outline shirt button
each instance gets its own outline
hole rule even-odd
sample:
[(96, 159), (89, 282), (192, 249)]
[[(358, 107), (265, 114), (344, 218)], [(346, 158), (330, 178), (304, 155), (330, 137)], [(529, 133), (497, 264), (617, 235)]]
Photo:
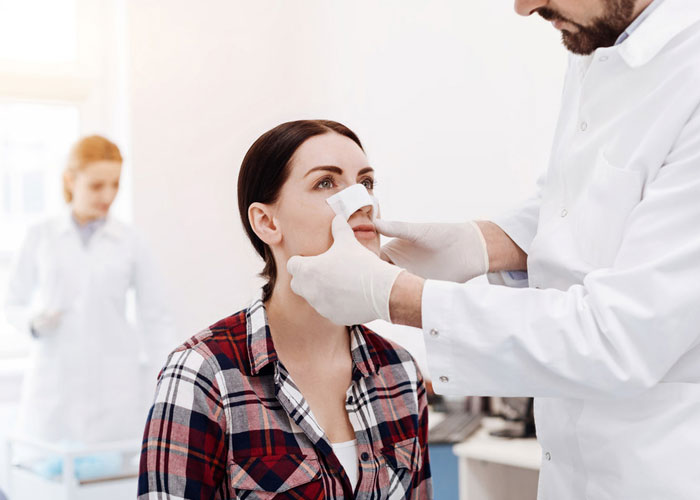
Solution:
[(367, 452), (363, 452), (360, 457), (362, 461), (368, 461), (370, 457), (368, 453)]
[(581, 122), (580, 126), (580, 130), (582, 131), (586, 131), (588, 127), (588, 126), (587, 122), (583, 121), (585, 122)]
[(545, 458), (547, 461), (551, 461), (551, 456), (550, 452), (546, 452), (545, 454)]
[(567, 208), (566, 210), (565, 208), (561, 210), (560, 215), (563, 218), (565, 218), (568, 214)]
[(442, 375), (444, 376), (440, 376), (439, 379), (441, 382), (445, 383), (449, 382), (449, 377)]
[(601, 56), (599, 59), (600, 62), (605, 62), (610, 58), (607, 56)]
[(430, 332), (430, 336), (434, 337), (438, 337), (439, 335), (439, 331), (435, 329), (431, 329)]

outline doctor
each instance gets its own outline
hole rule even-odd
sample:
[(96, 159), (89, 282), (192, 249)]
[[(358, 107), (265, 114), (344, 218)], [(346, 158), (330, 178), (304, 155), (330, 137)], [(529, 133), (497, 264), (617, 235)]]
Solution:
[[(396, 238), (384, 248), (385, 259), (396, 263), (395, 267), (364, 250), (341, 219), (333, 220), (334, 246), (319, 257), (291, 257), (292, 288), (325, 316), (341, 324), (361, 323), (377, 318), (422, 328), (435, 390), (444, 394), (534, 396), (538, 436), (543, 452), (538, 498), (550, 500), (700, 499), (700, 117), (700, 1), (691, 0), (515, 0), (516, 11), (521, 15), (539, 14), (561, 31), (564, 45), (572, 52), (550, 164), (534, 196), (517, 209), (490, 222), (455, 224), (413, 224), (376, 221), (379, 232)], [(466, 280), (489, 271), (493, 281), (526, 288), (516, 288)]]
[[(34, 337), (31, 363), (25, 377), (18, 421), (19, 433), (50, 442), (67, 441), (89, 443), (140, 438), (149, 398), (146, 391), (174, 342), (171, 336), (172, 329), (160, 280), (146, 249), (133, 230), (108, 215), (119, 188), (122, 157), (116, 145), (101, 136), (90, 136), (79, 141), (72, 149), (64, 176), (64, 194), (70, 208), (65, 215), (44, 221), (29, 230), (11, 276), (5, 306), (8, 321)], [(142, 345), (126, 318), (126, 294), (133, 286), (143, 341)], [(143, 357), (144, 352), (151, 355), (149, 364)]]

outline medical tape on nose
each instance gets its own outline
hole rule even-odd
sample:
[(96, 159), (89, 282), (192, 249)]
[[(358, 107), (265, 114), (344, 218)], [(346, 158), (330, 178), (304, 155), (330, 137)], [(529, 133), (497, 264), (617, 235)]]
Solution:
[(378, 207), (378, 203), (375, 197), (370, 194), (364, 185), (360, 184), (355, 184), (329, 197), (326, 201), (337, 215), (342, 215), (347, 220), (357, 211), (363, 207), (368, 206), (372, 206), (372, 220), (376, 218)]

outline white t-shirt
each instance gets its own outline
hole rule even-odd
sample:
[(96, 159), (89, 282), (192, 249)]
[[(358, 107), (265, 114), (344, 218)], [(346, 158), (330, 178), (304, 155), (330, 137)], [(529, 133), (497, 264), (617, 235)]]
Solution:
[(332, 449), (339, 460), (350, 480), (352, 487), (355, 488), (359, 477), (359, 460), (357, 454), (357, 443), (356, 439), (351, 441), (336, 443), (331, 443)]

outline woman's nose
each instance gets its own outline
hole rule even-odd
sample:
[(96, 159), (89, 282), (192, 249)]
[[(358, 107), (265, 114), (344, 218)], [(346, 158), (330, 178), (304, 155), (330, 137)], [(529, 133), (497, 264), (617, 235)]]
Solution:
[(371, 219), (373, 214), (373, 206), (371, 205), (366, 205), (368, 206), (364, 206), (359, 209), (361, 211), (364, 213)]
[(516, 13), (522, 16), (528, 16), (535, 12), (538, 9), (545, 6), (549, 3), (549, 0), (515, 0), (515, 4), (514, 6)]

